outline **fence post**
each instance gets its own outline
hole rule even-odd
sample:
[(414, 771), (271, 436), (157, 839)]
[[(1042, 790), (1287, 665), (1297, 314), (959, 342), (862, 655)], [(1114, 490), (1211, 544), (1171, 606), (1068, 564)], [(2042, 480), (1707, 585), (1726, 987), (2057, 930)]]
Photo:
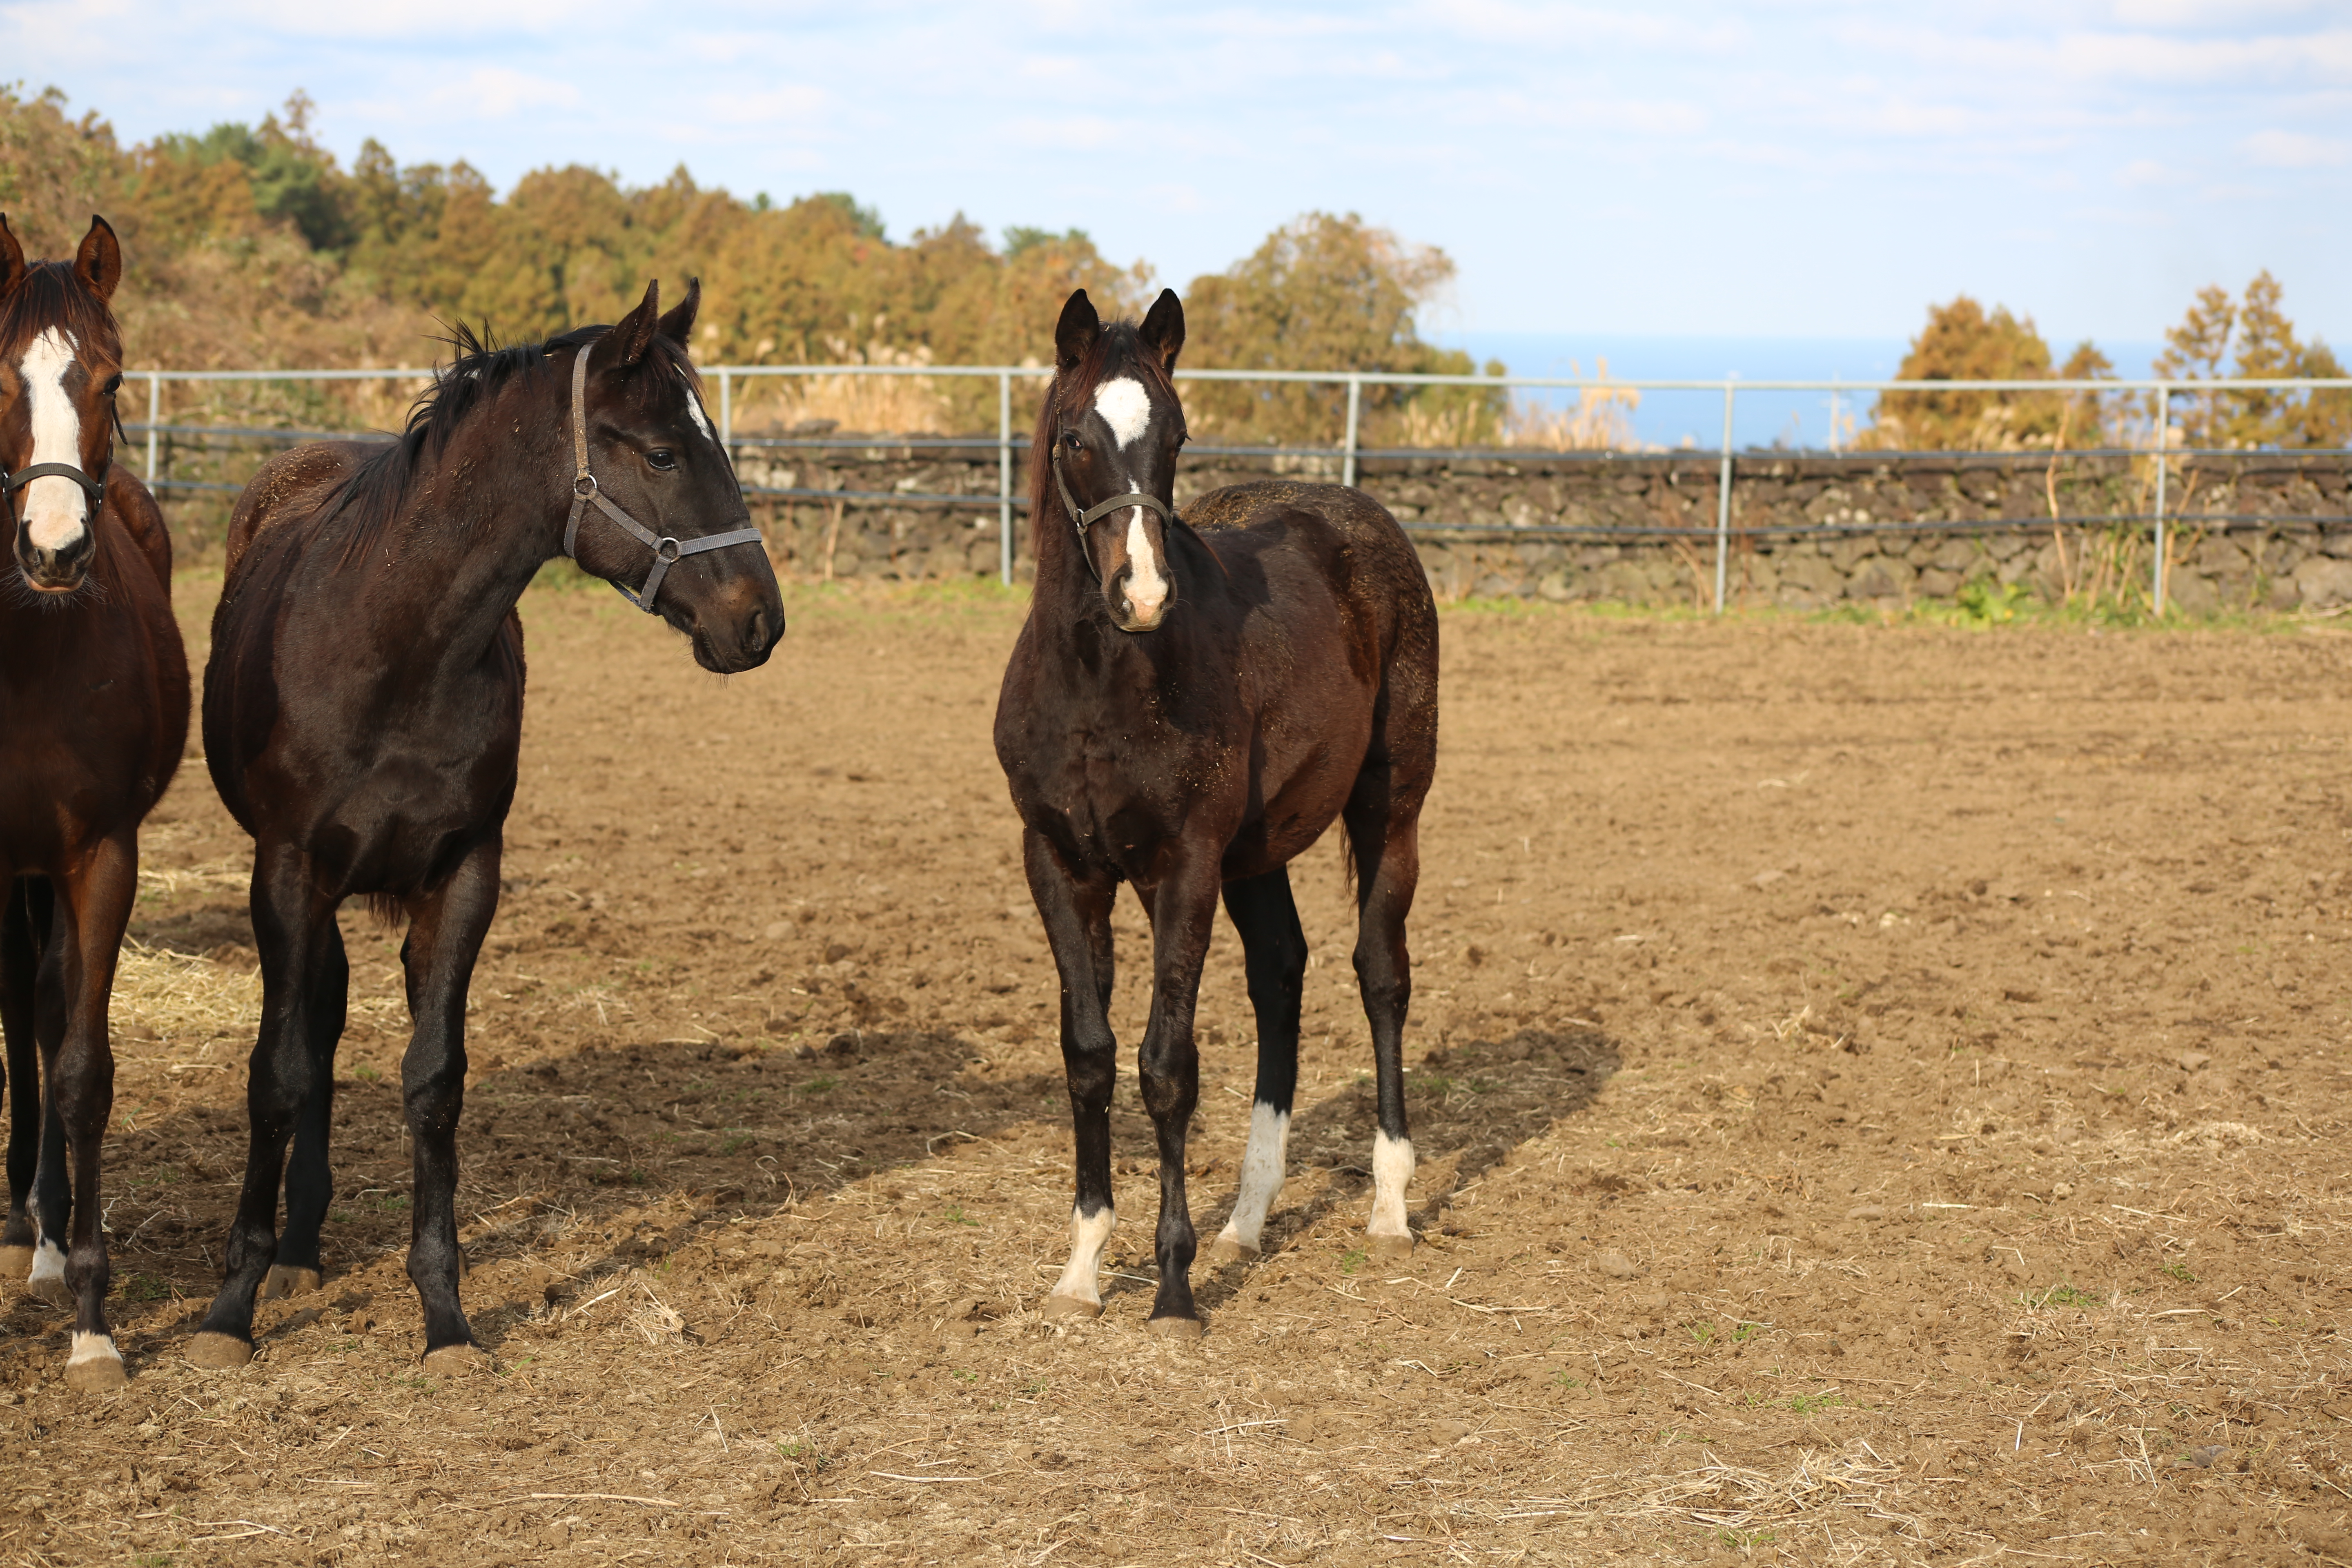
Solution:
[(158, 481), (158, 426), (160, 422), (160, 399), (161, 375), (160, 372), (149, 374), (150, 390), (146, 447), (146, 481), (152, 492)]
[(1003, 372), (999, 374), (999, 465), (1000, 569), (1002, 584), (1011, 585), (1013, 581), (1013, 546), (1012, 494), (1011, 373)]
[(2158, 389), (2156, 437), (2158, 453), (2155, 497), (2154, 556), (2152, 597), (2155, 616), (2159, 618), (2164, 615), (2168, 590), (2166, 552), (2167, 536), (2165, 515), (2168, 463), (2168, 384)]
[(1358, 373), (1350, 373), (1348, 383), (1348, 395), (1342, 483), (1352, 488), (1357, 483), (1357, 455), (1359, 441), (1361, 383)]
[(1715, 612), (1719, 615), (1725, 612), (1727, 601), (1728, 531), (1733, 473), (1733, 423), (1735, 382), (1727, 378), (1725, 384), (1724, 425), (1719, 484), (1715, 573)]
[(729, 371), (723, 368), (719, 372), (719, 437), (721, 446), (728, 449), (731, 459), (731, 376)]

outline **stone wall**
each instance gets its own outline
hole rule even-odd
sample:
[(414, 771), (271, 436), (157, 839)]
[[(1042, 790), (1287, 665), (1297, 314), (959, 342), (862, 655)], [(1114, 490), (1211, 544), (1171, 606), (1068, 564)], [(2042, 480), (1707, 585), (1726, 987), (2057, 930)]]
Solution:
[[(1750, 453), (1735, 463), (1728, 584), (1734, 603), (1811, 608), (1853, 600), (1882, 605), (1951, 597), (1969, 583), (1987, 580), (2053, 598), (2069, 589), (2146, 594), (2154, 464), (2125, 456), (1866, 454), (1835, 458)], [(1663, 605), (1712, 603), (1718, 462), (1701, 454), (1367, 457), (1359, 481), (1411, 529), (1441, 597), (1506, 596)], [(852, 489), (993, 500), (998, 483), (993, 445), (932, 450), (844, 442), (821, 447), (742, 447), (738, 455), (746, 485), (789, 494), (756, 497), (781, 566), (802, 576), (940, 578), (996, 572), (998, 514), (993, 505), (832, 502), (829, 493)], [(2168, 480), (2172, 595), (2184, 610), (2325, 607), (2352, 601), (2352, 459), (2342, 454), (2235, 454), (2177, 458)], [(1207, 454), (1190, 458), (1178, 480), (1178, 505), (1213, 487), (1275, 474), (1337, 479), (1337, 460)], [(1014, 495), (1026, 495), (1026, 453), (1017, 454)], [(1015, 569), (1026, 574), (1025, 512)]]

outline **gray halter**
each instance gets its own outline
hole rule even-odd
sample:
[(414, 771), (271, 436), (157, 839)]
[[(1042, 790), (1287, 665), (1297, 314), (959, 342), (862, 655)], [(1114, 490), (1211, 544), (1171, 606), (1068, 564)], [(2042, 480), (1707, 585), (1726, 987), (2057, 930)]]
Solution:
[(591, 344), (583, 343), (576, 353), (572, 389), (572, 426), (576, 464), (572, 500), (564, 534), (563, 554), (574, 560), (576, 537), (585, 507), (591, 503), (636, 540), (651, 548), (655, 557), (642, 587), (635, 592), (615, 580), (612, 584), (628, 601), (647, 614), (656, 613), (654, 600), (671, 563), (685, 557), (734, 545), (762, 542), (757, 528), (747, 528), (684, 541), (654, 532), (635, 521), (605, 497), (590, 468), (585, 422), (584, 388)]
[(1174, 510), (1152, 496), (1136, 491), (1115, 496), (1081, 511), (1067, 484), (1061, 467), (1061, 442), (1057, 439), (1053, 443), (1052, 470), (1067, 514), (1072, 518), (1083, 560), (1098, 584), (1102, 581), (1099, 572), (1095, 568), (1087, 543), (1087, 531), (1093, 522), (1115, 511), (1134, 506), (1143, 507), (1158, 514), (1164, 525), (1181, 521)]

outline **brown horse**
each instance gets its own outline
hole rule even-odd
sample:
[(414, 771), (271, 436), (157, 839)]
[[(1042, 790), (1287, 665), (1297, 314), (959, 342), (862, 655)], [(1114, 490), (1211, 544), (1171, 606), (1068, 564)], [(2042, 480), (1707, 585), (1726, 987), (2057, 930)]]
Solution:
[[(437, 376), (397, 443), (307, 446), (264, 465), (236, 508), (203, 704), (207, 762), (226, 805), (257, 841), (249, 901), (265, 990), (248, 1084), (249, 1142), (245, 1183), (227, 1243), (224, 1282), (188, 1352), (201, 1365), (248, 1361), (256, 1294), (312, 1289), (321, 1280), (320, 1226), (329, 1208), (333, 1057), (344, 1022), (348, 973), (336, 911), (355, 895), (410, 921), (402, 954), (414, 1032), (403, 1066), (404, 1101), (415, 1152), (410, 1276), (422, 1297), (429, 1364), (478, 1358), (458, 1297), (456, 1136), (464, 1097), (466, 991), (498, 900), (504, 821), (516, 787), (525, 679), (518, 599), (543, 563), (564, 552), (686, 634), (705, 669), (733, 673), (763, 664), (784, 628), (779, 588), (686, 357), (699, 288), (666, 316), (655, 287), (613, 328), (583, 328), (546, 342), (488, 350), (458, 333), (459, 357)], [(282, 1172), (287, 1227), (275, 1226)]]
[(1438, 623), (1417, 555), (1393, 518), (1359, 489), (1271, 481), (1212, 490), (1178, 519), (1171, 487), (1185, 422), (1171, 377), (1185, 335), (1180, 301), (1165, 290), (1141, 324), (1103, 325), (1083, 289), (1069, 298), (1056, 328), (1056, 363), (1032, 442), (1036, 575), (1032, 609), (1005, 673), (995, 743), (1024, 826), (1025, 870), (1060, 974), (1062, 1044), (1074, 1116), (1076, 1174), (1071, 1258), (1045, 1304), (1047, 1316), (1099, 1313), (1098, 1262), (1113, 1225), (1108, 1117), (1117, 1048), (1107, 1016), (1114, 971), (1109, 916), (1118, 882), (1135, 886), (1153, 925), (1153, 994), (1139, 1056), (1143, 1100), (1157, 1129), (1160, 1199), (1152, 1329), (1184, 1335), (1202, 1330), (1188, 1275), (1196, 1247), (1185, 1191), (1185, 1132), (1199, 1093), (1193, 1007), (1220, 892), (1242, 941), (1259, 1037), (1255, 1099), (1238, 1195), (1215, 1251), (1227, 1260), (1254, 1253), (1285, 1171), (1307, 951), (1286, 868), (1338, 819), (1348, 835), (1360, 921), (1354, 961), (1373, 1041), (1379, 1106), (1370, 1235), (1376, 1256), (1402, 1255), (1412, 1246), (1402, 1198), (1413, 1166), (1402, 1091), (1402, 1036), (1411, 988), (1404, 926), (1418, 877), (1417, 816), (1434, 772)]
[(9, 1211), (0, 1236), (0, 1276), (28, 1279), (33, 1293), (76, 1310), (66, 1382), (79, 1390), (117, 1387), (126, 1376), (103, 1312), (110, 1275), (100, 1205), (101, 1138), (110, 1112), (113, 1077), (108, 1009), (120, 947), (136, 892), (139, 826), (170, 783), (184, 746), (190, 691), (184, 651), (170, 600), (171, 546), (158, 507), (138, 478), (111, 463), (122, 346), (108, 303), (123, 272), (112, 229), (95, 216), (72, 262), (28, 263), (0, 216), (0, 484), (8, 498), (13, 561), (0, 584), (0, 998), (12, 1102), (8, 1145)]

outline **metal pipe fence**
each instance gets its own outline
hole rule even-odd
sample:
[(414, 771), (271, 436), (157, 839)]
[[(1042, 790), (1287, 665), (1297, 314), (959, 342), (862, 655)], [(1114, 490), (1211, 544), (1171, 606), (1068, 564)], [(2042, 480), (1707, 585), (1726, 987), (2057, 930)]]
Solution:
[[(1830, 395), (2014, 393), (2145, 395), (2154, 405), (2147, 447), (2070, 449), (2066, 458), (2116, 457), (2154, 459), (2154, 506), (2151, 512), (1949, 522), (1826, 525), (1808, 532), (1975, 531), (2058, 523), (2149, 525), (2152, 534), (2151, 604), (2159, 616), (2167, 603), (2168, 473), (2177, 461), (2224, 453), (2173, 442), (2172, 400), (2260, 392), (2352, 392), (2352, 378), (1950, 380), (1685, 380), (1184, 368), (1177, 380), (1344, 386), (1346, 417), (1336, 447), (1188, 444), (1187, 457), (1307, 458), (1338, 461), (1343, 484), (1356, 484), (1362, 460), (1486, 458), (1717, 462), (1718, 469), (1714, 543), (1714, 608), (1725, 609), (1738, 464), (1732, 432), (1740, 392), (1824, 392)], [(875, 505), (994, 508), (998, 513), (1000, 576), (1013, 581), (1014, 512), (1027, 504), (1013, 492), (1013, 383), (1047, 378), (1047, 366), (835, 365), (719, 365), (701, 372), (719, 384), (719, 437), (730, 453), (740, 449), (995, 450), (998, 482), (994, 494), (886, 491), (745, 485), (746, 496)], [(1368, 386), (1595, 392), (1720, 392), (1724, 407), (1722, 447), (1717, 451), (1633, 452), (1517, 447), (1366, 448), (1361, 445), (1363, 390)], [(823, 376), (994, 378), (999, 425), (994, 437), (735, 437), (733, 425), (736, 384), (759, 379)], [(335, 370), (125, 371), (125, 378), (148, 383), (148, 420), (126, 427), (145, 437), (146, 480), (153, 489), (236, 490), (235, 484), (173, 479), (162, 471), (160, 436), (256, 439), (367, 438), (369, 434), (163, 423), (163, 384), (431, 381), (429, 367)], [(1648, 528), (1512, 528), (1513, 537), (1671, 538), (1701, 536), (1705, 531), (1663, 525)], [(2197, 514), (2196, 521), (2327, 522), (2334, 517)], [(2053, 459), (2052, 449), (1937, 455), (1987, 461)], [(1826, 455), (1867, 463), (1899, 455), (1888, 451), (1837, 452)], [(1408, 524), (1412, 532), (1464, 532), (1461, 524)], [(1773, 462), (1799, 454), (1751, 447), (1748, 458)], [(2348, 456), (2352, 448), (2293, 448), (2297, 456)], [(1738, 530), (1743, 537), (1795, 533), (1792, 528)]]

